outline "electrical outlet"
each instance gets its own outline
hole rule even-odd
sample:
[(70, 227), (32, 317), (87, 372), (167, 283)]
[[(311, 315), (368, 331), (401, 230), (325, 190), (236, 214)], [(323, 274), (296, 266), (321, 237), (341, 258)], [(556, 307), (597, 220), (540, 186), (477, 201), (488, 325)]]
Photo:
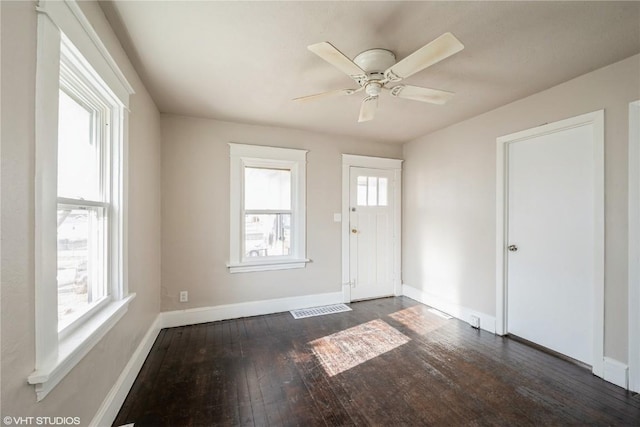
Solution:
[(180, 294), (179, 298), (180, 302), (188, 302), (188, 291), (181, 291)]
[(471, 314), (469, 324), (474, 328), (479, 329), (480, 327), (480, 319), (478, 316), (472, 315)]

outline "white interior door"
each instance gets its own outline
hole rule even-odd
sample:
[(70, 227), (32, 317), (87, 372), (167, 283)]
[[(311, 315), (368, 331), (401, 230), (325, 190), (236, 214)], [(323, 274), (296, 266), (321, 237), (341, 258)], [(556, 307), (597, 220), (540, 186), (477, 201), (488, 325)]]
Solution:
[(508, 196), (507, 261), (507, 331), (513, 334), (588, 364), (593, 365), (594, 327), (594, 264), (602, 261), (597, 258), (597, 235), (594, 184), (596, 163), (594, 159), (594, 135), (593, 124), (585, 124), (512, 142), (507, 146), (508, 164), (507, 187)]
[(394, 176), (393, 171), (389, 170), (354, 167), (350, 167), (349, 188), (349, 275), (349, 282), (351, 286), (351, 300), (359, 300), (394, 295), (393, 275), (394, 259), (393, 243), (394, 221), (394, 205), (395, 201), (393, 180)]

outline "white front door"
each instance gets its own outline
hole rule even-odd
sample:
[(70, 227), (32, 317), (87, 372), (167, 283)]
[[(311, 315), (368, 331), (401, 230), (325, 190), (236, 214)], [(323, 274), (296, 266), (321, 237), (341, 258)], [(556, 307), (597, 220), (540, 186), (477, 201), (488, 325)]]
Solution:
[(351, 300), (358, 300), (394, 295), (394, 211), (396, 201), (394, 190), (394, 172), (390, 170), (355, 167), (350, 167), (349, 186), (349, 266), (351, 293)]
[(547, 132), (507, 144), (507, 192), (508, 196), (507, 215), (507, 332), (548, 348), (590, 365), (593, 365), (594, 343), (594, 307), (595, 265), (603, 260), (598, 258), (597, 243), (598, 234), (595, 185), (596, 169), (594, 131), (592, 123)]

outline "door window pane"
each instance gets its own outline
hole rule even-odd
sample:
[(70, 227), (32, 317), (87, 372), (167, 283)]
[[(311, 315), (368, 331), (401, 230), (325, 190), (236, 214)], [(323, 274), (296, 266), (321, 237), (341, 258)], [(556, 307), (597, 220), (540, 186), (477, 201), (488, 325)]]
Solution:
[(357, 206), (367, 206), (367, 177), (363, 176), (357, 176)]
[(100, 208), (83, 208), (59, 207), (57, 213), (58, 230), (57, 237), (57, 274), (58, 296), (58, 330), (62, 329), (85, 312), (95, 303), (105, 296), (104, 259), (104, 226)]
[(58, 197), (91, 200), (100, 200), (99, 190), (100, 180), (99, 148), (93, 135), (94, 114), (62, 90), (59, 90), (58, 144)]
[(368, 190), (367, 205), (370, 206), (375, 206), (378, 204), (377, 199), (377, 178), (375, 177), (368, 177)]
[(245, 215), (245, 228), (244, 251), (246, 257), (286, 256), (290, 254), (291, 246), (291, 213), (263, 214), (248, 214)]
[(388, 178), (385, 177), (359, 176), (357, 178), (357, 206), (388, 206)]
[(291, 210), (291, 170), (245, 167), (245, 210)]
[(378, 205), (381, 206), (387, 206), (388, 202), (387, 197), (388, 199), (388, 179), (386, 178), (382, 177), (378, 178)]

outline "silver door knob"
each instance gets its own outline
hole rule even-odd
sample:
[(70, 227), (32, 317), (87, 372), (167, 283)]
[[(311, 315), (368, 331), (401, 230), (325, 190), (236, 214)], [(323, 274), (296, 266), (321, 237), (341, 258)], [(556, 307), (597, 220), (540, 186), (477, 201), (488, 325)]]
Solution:
[(518, 250), (518, 247), (515, 245), (509, 245), (508, 248), (508, 250), (514, 252)]

